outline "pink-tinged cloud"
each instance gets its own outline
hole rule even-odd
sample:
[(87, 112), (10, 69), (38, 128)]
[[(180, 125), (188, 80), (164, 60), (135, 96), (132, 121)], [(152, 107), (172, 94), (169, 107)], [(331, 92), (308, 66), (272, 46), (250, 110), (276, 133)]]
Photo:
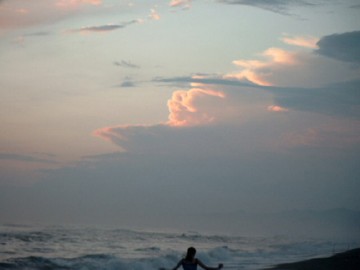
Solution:
[(275, 71), (281, 68), (292, 66), (299, 64), (298, 56), (296, 53), (287, 51), (279, 48), (269, 48), (261, 54), (266, 60), (236, 60), (232, 63), (242, 70), (224, 75), (224, 79), (234, 79), (246, 81), (249, 81), (258, 85), (265, 86), (270, 86), (275, 84), (272, 81), (272, 76)]
[(314, 49), (318, 48), (317, 43), (319, 40), (318, 38), (314, 37), (293, 36), (286, 36), (281, 39), (284, 43), (291, 45), (309, 48)]
[[(139, 150), (140, 149), (144, 150), (149, 148), (147, 140), (143, 140), (145, 137), (149, 140), (154, 137), (157, 138), (157, 133), (160, 129), (163, 130), (169, 128), (166, 124), (156, 124), (154, 125), (122, 125), (111, 127), (106, 127), (98, 129), (93, 132), (93, 135), (115, 144), (121, 148), (121, 151), (125, 152), (133, 150), (134, 147)], [(134, 140), (138, 143), (132, 144), (131, 140)]]
[[(111, 141), (113, 135), (114, 136), (119, 136), (118, 134), (114, 133), (114, 127), (106, 127), (98, 129), (93, 132), (93, 135), (101, 138), (108, 141)], [(126, 138), (119, 137), (119, 139), (124, 139)]]
[[(178, 90), (173, 93), (167, 104), (169, 111), (168, 121), (163, 123), (159, 123), (151, 125), (121, 125), (113, 127), (106, 127), (98, 129), (93, 132), (93, 135), (114, 143), (119, 146), (126, 145), (133, 145), (127, 143), (129, 138), (136, 138), (139, 136), (151, 138), (157, 134), (159, 130), (170, 132), (175, 128), (182, 127), (208, 126), (218, 120), (222, 120), (217, 118), (219, 116), (221, 117), (224, 104), (219, 103), (219, 100), (224, 100), (226, 96), (222, 92), (209, 89), (196, 88), (192, 88), (189, 90)], [(132, 147), (140, 148), (142, 147), (146, 148), (146, 145), (142, 146), (137, 145)], [(126, 150), (122, 147), (122, 151), (129, 151), (127, 146)]]
[(59, 0), (56, 2), (56, 6), (63, 8), (71, 8), (79, 6), (77, 5), (85, 4), (96, 5), (100, 5), (102, 4), (102, 0)]
[(262, 54), (265, 56), (270, 58), (269, 63), (268, 61), (269, 64), (276, 63), (284, 65), (293, 65), (297, 63), (296, 54), (292, 52), (287, 51), (279, 48), (269, 48)]
[(242, 81), (249, 81), (258, 85), (265, 86), (269, 86), (273, 85), (265, 78), (267, 76), (264, 74), (259, 74), (254, 70), (249, 69), (245, 69), (245, 70), (238, 72), (230, 74), (224, 75), (224, 79), (234, 79)]
[(155, 9), (151, 9), (150, 12), (149, 18), (153, 20), (160, 20), (161, 17), (160, 16)]
[(289, 110), (283, 107), (275, 105), (272, 105), (267, 108), (269, 110), (267, 111), (274, 112), (288, 112)]
[(177, 7), (190, 8), (191, 6), (191, 0), (172, 0), (169, 5), (172, 7)]
[(170, 120), (166, 123), (170, 126), (194, 126), (208, 124), (214, 122), (217, 118), (211, 114), (211, 109), (209, 110), (209, 105), (214, 99), (223, 98), (226, 96), (221, 92), (212, 90), (207, 90), (198, 88), (194, 88), (187, 91), (181, 90), (174, 92), (171, 99), (167, 103), (170, 113), (168, 119)]
[(102, 0), (55, 0), (53, 1), (47, 0), (25, 1), (21, 0), (13, 0), (9, 1), (5, 1), (0, 7), (0, 28), (5, 29), (9, 29), (23, 27), (27, 27), (35, 25), (58, 21), (66, 18), (69, 16), (73, 16), (82, 11), (83, 7), (88, 6), (96, 7), (102, 4)]

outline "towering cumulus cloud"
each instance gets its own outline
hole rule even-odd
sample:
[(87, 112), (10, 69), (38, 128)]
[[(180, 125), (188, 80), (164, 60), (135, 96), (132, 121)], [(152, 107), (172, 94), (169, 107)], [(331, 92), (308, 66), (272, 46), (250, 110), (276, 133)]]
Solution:
[(168, 122), (151, 125), (125, 125), (113, 127), (107, 127), (99, 129), (94, 132), (94, 135), (113, 142), (114, 143), (121, 146), (129, 137), (133, 138), (140, 134), (147, 134), (147, 135), (156, 133), (160, 130), (167, 130), (178, 127), (189, 127), (202, 126), (214, 123), (217, 119), (217, 115), (220, 111), (215, 108), (219, 108), (219, 100), (224, 99), (225, 95), (223, 92), (201, 88), (192, 88), (189, 90), (178, 90), (173, 93), (171, 99), (168, 100), (167, 104), (169, 111)]
[(206, 90), (198, 88), (193, 88), (188, 91), (180, 90), (173, 93), (172, 98), (168, 102), (168, 107), (170, 112), (168, 124), (171, 126), (193, 126), (205, 124), (213, 122), (216, 118), (206, 109), (206, 103), (208, 104), (215, 99), (220, 98), (224, 98), (225, 96), (222, 92), (211, 90)]

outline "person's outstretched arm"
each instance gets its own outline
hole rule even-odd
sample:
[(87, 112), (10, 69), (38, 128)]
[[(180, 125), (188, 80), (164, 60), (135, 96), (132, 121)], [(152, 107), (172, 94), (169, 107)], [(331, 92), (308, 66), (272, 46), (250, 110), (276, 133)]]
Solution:
[(177, 270), (181, 265), (183, 260), (181, 259), (178, 263), (172, 270)]
[(197, 262), (203, 269), (208, 270), (217, 270), (222, 268), (223, 266), (223, 264), (219, 264), (218, 267), (209, 267), (207, 266), (199, 260), (197, 258)]

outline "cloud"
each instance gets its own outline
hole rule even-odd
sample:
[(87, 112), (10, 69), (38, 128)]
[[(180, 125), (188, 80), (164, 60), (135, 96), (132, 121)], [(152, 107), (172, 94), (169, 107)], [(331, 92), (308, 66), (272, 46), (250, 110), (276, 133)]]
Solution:
[(281, 136), (281, 141), (287, 148), (296, 148), (303, 147), (319, 149), (322, 148), (324, 152), (330, 148), (337, 150), (346, 149), (350, 152), (352, 148), (357, 149), (360, 142), (360, 138), (358, 135), (360, 131), (360, 123), (359, 119), (351, 122), (345, 121), (342, 119), (334, 119), (334, 118), (329, 121), (320, 122), (316, 125), (283, 133)]
[(53, 160), (49, 159), (45, 159), (29, 155), (20, 154), (10, 153), (0, 153), (0, 160), (8, 160), (25, 162), (44, 163), (57, 163)]
[(290, 52), (279, 48), (269, 48), (260, 55), (268, 59), (264, 60), (236, 60), (232, 63), (241, 68), (241, 72), (236, 72), (225, 75), (224, 78), (226, 78), (249, 81), (255, 84), (265, 86), (269, 86), (275, 84), (270, 80), (273, 76), (273, 72), (282, 68), (286, 68), (289, 66), (293, 66), (299, 64), (300, 60), (298, 54), (294, 52)]
[[(229, 78), (209, 77), (195, 78), (192, 76), (187, 77), (159, 78), (154, 80), (166, 83), (188, 84), (193, 83), (206, 85), (202, 88), (213, 86), (222, 89), (221, 91), (225, 96), (233, 96), (237, 92), (241, 93), (245, 89), (258, 89), (263, 93), (270, 93), (273, 98), (273, 105), (268, 105), (267, 110), (273, 112), (286, 112), (290, 110), (310, 112), (314, 112), (326, 115), (350, 118), (351, 119), (356, 119), (360, 118), (360, 94), (358, 90), (360, 87), (360, 80), (352, 80), (345, 82), (327, 84), (321, 87), (309, 87), (273, 86), (259, 85)], [(225, 105), (230, 106), (229, 101), (230, 97), (228, 97), (221, 106)], [(218, 119), (220, 121), (219, 117), (223, 117), (222, 113), (217, 113)], [(182, 112), (186, 114), (186, 110)], [(220, 104), (219, 100), (217, 103)]]
[(12, 0), (10, 1), (5, 1), (0, 7), (0, 28), (4, 29), (25, 28), (30, 26), (59, 21), (64, 19), (70, 16), (75, 15), (90, 8), (97, 8), (101, 7), (101, 0), (62, 0), (54, 1), (42, 0), (32, 1)]
[[(270, 48), (261, 53), (262, 60), (237, 60), (233, 62), (241, 71), (223, 75), (213, 74), (197, 74), (190, 76), (167, 78), (158, 77), (153, 79), (154, 82), (169, 84), (192, 86), (187, 90), (176, 90), (167, 103), (169, 113), (167, 121), (150, 125), (122, 125), (115, 127), (101, 128), (95, 131), (96, 135), (122, 146), (140, 147), (140, 143), (135, 146), (129, 141), (138, 136), (148, 142), (153, 137), (158, 138), (158, 132), (175, 133), (183, 128), (188, 129), (201, 128), (209, 126), (233, 125), (242, 126), (242, 116), (251, 113), (246, 103), (251, 103), (253, 110), (250, 115), (272, 115), (276, 117), (273, 113), (290, 112), (285, 116), (292, 115), (294, 111), (316, 113), (317, 117), (328, 117), (345, 118), (349, 121), (357, 121), (360, 117), (360, 95), (359, 90), (360, 84), (359, 80), (350, 80), (338, 72), (333, 73), (338, 77), (331, 76), (326, 80), (322, 81), (320, 87), (299, 87), (291, 85), (293, 78), (297, 78), (304, 69), (313, 74), (314, 78), (319, 79), (317, 71), (329, 67), (334, 68), (326, 58), (322, 58), (308, 50), (298, 51), (289, 51), (278, 48)], [(316, 126), (308, 128), (301, 132), (288, 133), (286, 141), (296, 142), (307, 141), (316, 144), (324, 140), (319, 138), (322, 133)], [(246, 91), (251, 91), (255, 96), (261, 94), (265, 97), (260, 101), (246, 100)], [(282, 76), (289, 84), (281, 85), (276, 83), (277, 76)], [(244, 122), (254, 120), (247, 117)], [(337, 79), (344, 82), (332, 82)], [(293, 37), (292, 41), (301, 39)], [(347, 74), (349, 70), (342, 70)], [(301, 83), (304, 84), (303, 80), (300, 78)], [(293, 134), (304, 134), (298, 136)], [(318, 65), (322, 65), (319, 70)]]
[(268, 111), (275, 112), (288, 112), (289, 110), (285, 108), (281, 107), (277, 105), (270, 105), (272, 106), (268, 106)]
[(286, 43), (292, 45), (309, 48), (314, 49), (318, 48), (317, 45), (317, 41), (318, 43), (319, 39), (314, 37), (293, 36), (286, 36), (281, 39), (284, 43)]
[(320, 48), (315, 52), (321, 55), (345, 62), (360, 64), (360, 31), (352, 31), (354, 32), (349, 32), (338, 34), (334, 34), (322, 37), (316, 45)]
[(129, 61), (121, 60), (120, 62), (116, 61), (115, 60), (114, 65), (126, 68), (131, 68), (136, 69), (140, 68), (140, 66), (133, 63)]
[(73, 8), (79, 6), (77, 5), (85, 4), (96, 5), (100, 5), (102, 4), (102, 0), (57, 0), (56, 5), (57, 6), (63, 8)]
[(360, 4), (353, 4), (355, 5), (351, 5), (350, 8), (353, 9), (360, 9)]
[(186, 86), (193, 83), (197, 83), (209, 85), (215, 85), (232, 86), (253, 87), (257, 87), (259, 86), (249, 81), (242, 81), (237, 79), (229, 78), (224, 78), (224, 76), (208, 75), (204, 75), (203, 73), (200, 77), (196, 75), (194, 76), (187, 76), (167, 78), (159, 77), (153, 79), (154, 82), (158, 82), (169, 83), (182, 87), (186, 85)]
[(156, 10), (155, 9), (151, 9), (150, 12), (149, 18), (153, 20), (160, 20), (161, 17), (160, 16)]
[(130, 77), (126, 77), (122, 83), (121, 83), (120, 87), (126, 88), (135, 87), (136, 85), (134, 81), (132, 81), (132, 79)]
[(184, 7), (182, 8), (187, 9), (191, 7), (191, 0), (170, 0), (172, 1), (168, 4), (172, 7)]
[(139, 20), (130, 20), (132, 21), (125, 22), (121, 24), (110, 24), (106, 25), (94, 26), (83, 27), (79, 29), (75, 29), (69, 31), (71, 32), (107, 32), (125, 28), (126, 27), (130, 25), (139, 23)]
[(47, 31), (37, 31), (39, 32), (34, 32), (25, 34), (22, 36), (27, 37), (40, 37), (47, 36), (51, 35), (51, 32)]
[(183, 90), (176, 91), (172, 94), (172, 98), (168, 102), (167, 104), (170, 112), (169, 117), (168, 125), (173, 126), (194, 126), (208, 124), (216, 121), (216, 117), (210, 112), (209, 107), (214, 99), (223, 98), (225, 97), (224, 93), (217, 91), (207, 89), (193, 88), (187, 91)]
[(360, 80), (330, 84), (326, 86), (318, 88), (297, 88), (275, 87), (270, 87), (266, 89), (273, 94), (275, 102), (279, 106), (296, 110), (321, 113), (328, 115), (345, 117), (355, 119), (360, 119), (360, 92), (357, 90), (360, 89)]
[[(94, 131), (94, 135), (114, 143), (120, 147), (122, 151), (126, 151), (135, 152), (153, 151), (148, 149), (158, 148), (156, 151), (162, 151), (167, 153), (171, 152), (168, 144), (164, 150), (159, 147), (158, 142), (163, 142), (165, 146), (165, 141), (170, 138), (174, 138), (183, 134), (191, 133), (193, 128), (198, 128), (200, 129), (221, 124), (225, 124), (227, 119), (228, 108), (232, 108), (231, 105), (232, 100), (227, 98), (227, 96), (221, 91), (211, 89), (203, 84), (201, 88), (198, 82), (198, 87), (187, 90), (178, 90), (173, 93), (167, 104), (169, 112), (167, 121), (150, 125), (123, 125), (101, 128)], [(236, 118), (236, 122), (239, 123), (241, 118), (233, 111), (231, 111), (231, 119)], [(165, 136), (162, 140), (162, 136)]]
[[(151, 125), (129, 125), (114, 127), (109, 127), (101, 128), (95, 131), (94, 130), (94, 135), (109, 140), (117, 142), (126, 140), (130, 132), (132, 135), (139, 130), (145, 130), (152, 134), (152, 129), (171, 127), (189, 127), (209, 125), (216, 122), (217, 118), (221, 113), (223, 106), (220, 100), (225, 98), (225, 94), (219, 91), (208, 89), (192, 88), (189, 90), (179, 90), (174, 92), (167, 103), (169, 114), (167, 122)], [(126, 133), (126, 136), (121, 134)]]
[(297, 0), (218, 0), (218, 1), (226, 4), (239, 5), (253, 6), (259, 8), (277, 13), (285, 15), (290, 15), (290, 14), (289, 10), (293, 7), (300, 6), (313, 6), (314, 4), (307, 2), (309, 1)]

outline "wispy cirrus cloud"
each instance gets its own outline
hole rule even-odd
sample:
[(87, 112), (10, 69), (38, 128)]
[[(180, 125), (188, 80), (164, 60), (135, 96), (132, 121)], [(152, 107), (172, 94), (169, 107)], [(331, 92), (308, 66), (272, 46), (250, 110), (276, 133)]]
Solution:
[(169, 6), (174, 7), (181, 7), (185, 9), (189, 9), (191, 6), (191, 0), (171, 0), (171, 3), (170, 1)]
[(122, 60), (119, 62), (120, 61), (116, 61), (115, 60), (114, 65), (125, 68), (138, 69), (140, 68), (140, 66), (131, 62), (131, 61)]
[(97, 33), (114, 31), (115, 30), (122, 29), (128, 26), (135, 24), (140, 23), (140, 20), (133, 20), (119, 24), (110, 24), (94, 26), (89, 26), (76, 29), (69, 30), (69, 32), (74, 32), (74, 33), (78, 32), (82, 33), (93, 32)]
[(217, 0), (220, 2), (226, 4), (251, 6), (259, 8), (273, 12), (285, 15), (290, 15), (290, 11), (293, 7), (300, 6), (312, 6), (315, 4), (308, 2), (310, 1), (298, 0)]
[(48, 159), (40, 158), (36, 156), (20, 154), (12, 153), (0, 153), (0, 160), (8, 160), (24, 162), (41, 163), (52, 163), (50, 164), (57, 163), (57, 162), (51, 159)]
[(128, 76), (128, 78), (127, 76), (119, 86), (124, 88), (128, 88), (135, 87), (136, 85), (136, 84), (132, 79), (132, 78)]
[(317, 43), (319, 40), (318, 38), (310, 36), (293, 36), (285, 35), (281, 40), (285, 43), (296, 46), (304, 47), (314, 49), (318, 48)]

